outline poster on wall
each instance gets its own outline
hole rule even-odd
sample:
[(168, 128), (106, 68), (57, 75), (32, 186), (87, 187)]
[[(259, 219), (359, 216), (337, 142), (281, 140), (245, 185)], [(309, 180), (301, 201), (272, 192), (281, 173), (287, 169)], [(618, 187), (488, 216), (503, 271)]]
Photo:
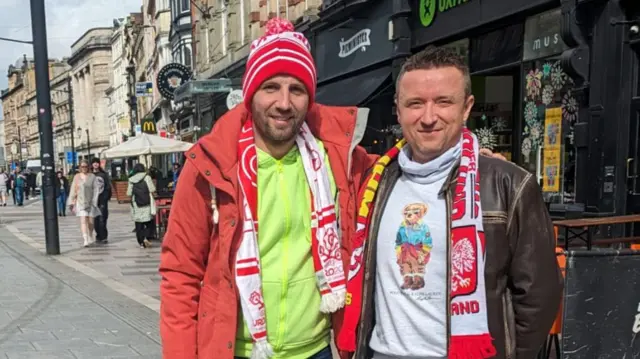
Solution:
[(557, 107), (555, 108), (549, 108), (545, 110), (544, 132), (543, 180), (543, 192), (560, 192), (561, 151), (562, 115), (562, 108)]

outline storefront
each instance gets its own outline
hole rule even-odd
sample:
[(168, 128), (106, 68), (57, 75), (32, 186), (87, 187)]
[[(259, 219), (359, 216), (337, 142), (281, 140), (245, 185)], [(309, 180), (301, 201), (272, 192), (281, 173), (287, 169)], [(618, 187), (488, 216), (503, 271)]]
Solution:
[(392, 63), (396, 53), (390, 34), (390, 21), (394, 10), (392, 1), (370, 1), (350, 16), (338, 18), (335, 14), (328, 18), (321, 17), (319, 22), (312, 29), (312, 40), (314, 57), (316, 61), (318, 80), (318, 87), (316, 97), (317, 102), (325, 105), (366, 107), (370, 109), (367, 131), (361, 144), (371, 151), (380, 152), (387, 146), (384, 140), (386, 136), (385, 129), (396, 123), (393, 105), (394, 84), (392, 76)]
[(482, 146), (491, 149), (535, 174), (542, 187), (546, 202), (557, 204), (576, 203), (576, 153), (573, 142), (574, 128), (579, 116), (579, 106), (572, 90), (575, 86), (572, 79), (565, 73), (559, 57), (568, 48), (562, 40), (562, 15), (559, 1), (539, 0), (474, 0), (458, 1), (436, 0), (412, 0), (412, 51), (417, 52), (429, 45), (450, 46), (467, 59), (471, 74), (475, 104), (466, 125), (476, 133)]

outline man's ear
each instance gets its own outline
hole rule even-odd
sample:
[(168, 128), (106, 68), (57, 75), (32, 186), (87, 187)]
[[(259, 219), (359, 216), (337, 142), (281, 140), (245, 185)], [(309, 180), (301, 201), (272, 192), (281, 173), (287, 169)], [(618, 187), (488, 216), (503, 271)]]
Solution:
[(464, 115), (463, 118), (465, 123), (467, 121), (474, 104), (475, 104), (475, 98), (473, 95), (469, 95), (466, 100), (465, 103)]

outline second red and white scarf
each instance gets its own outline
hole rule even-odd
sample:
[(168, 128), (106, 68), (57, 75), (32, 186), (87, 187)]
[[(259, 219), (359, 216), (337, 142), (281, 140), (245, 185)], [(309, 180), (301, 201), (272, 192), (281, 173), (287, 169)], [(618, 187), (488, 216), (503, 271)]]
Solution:
[[(462, 144), (461, 159), (453, 195), (451, 211), (450, 262), (450, 333), (448, 353), (448, 359), (484, 359), (494, 357), (496, 353), (488, 327), (486, 295), (484, 276), (485, 260), (484, 256), (485, 244), (480, 197), (480, 185), (478, 169), (479, 149), (477, 138), (468, 129), (464, 129), (461, 138)], [(360, 195), (360, 204), (357, 222), (357, 230), (352, 243), (353, 250), (348, 281), (348, 298), (342, 330), (338, 335), (338, 347), (342, 350), (352, 352), (356, 351), (356, 330), (360, 317), (362, 305), (362, 292), (364, 280), (364, 266), (363, 259), (365, 246), (369, 231), (374, 202), (380, 179), (386, 167), (399, 153), (406, 143), (403, 139), (378, 160)], [(445, 277), (433, 280), (446, 280)]]
[[(344, 306), (346, 291), (346, 284), (342, 259), (340, 238), (338, 232), (334, 201), (332, 196), (328, 171), (322, 152), (305, 122), (295, 140), (301, 156), (311, 195), (311, 208), (300, 208), (301, 211), (309, 211), (311, 218), (311, 247), (318, 288), (322, 297), (320, 311), (324, 313), (333, 313)], [(254, 342), (251, 359), (266, 359), (273, 356), (273, 349), (268, 342), (265, 310), (262, 290), (260, 257), (258, 246), (258, 218), (257, 155), (254, 138), (253, 122), (250, 117), (243, 126), (238, 145), (238, 176), (243, 196), (243, 230), (240, 248), (236, 256), (235, 277), (239, 292), (243, 315)]]

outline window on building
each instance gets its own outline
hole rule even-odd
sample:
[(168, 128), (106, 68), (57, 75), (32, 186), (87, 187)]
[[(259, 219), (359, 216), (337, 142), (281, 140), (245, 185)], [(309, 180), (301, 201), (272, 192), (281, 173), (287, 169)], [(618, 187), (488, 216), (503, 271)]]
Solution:
[(192, 61), (192, 51), (191, 46), (192, 45), (188, 44), (183, 47), (184, 57), (184, 63), (182, 63), (190, 68), (194, 67), (193, 66)]
[(222, 38), (220, 45), (222, 49), (222, 54), (226, 56), (228, 43), (227, 44), (228, 21), (228, 17), (227, 0), (218, 0), (218, 8), (222, 11), (221, 24), (221, 29), (220, 33)]
[(190, 0), (181, 0), (181, 13), (190, 12)]

